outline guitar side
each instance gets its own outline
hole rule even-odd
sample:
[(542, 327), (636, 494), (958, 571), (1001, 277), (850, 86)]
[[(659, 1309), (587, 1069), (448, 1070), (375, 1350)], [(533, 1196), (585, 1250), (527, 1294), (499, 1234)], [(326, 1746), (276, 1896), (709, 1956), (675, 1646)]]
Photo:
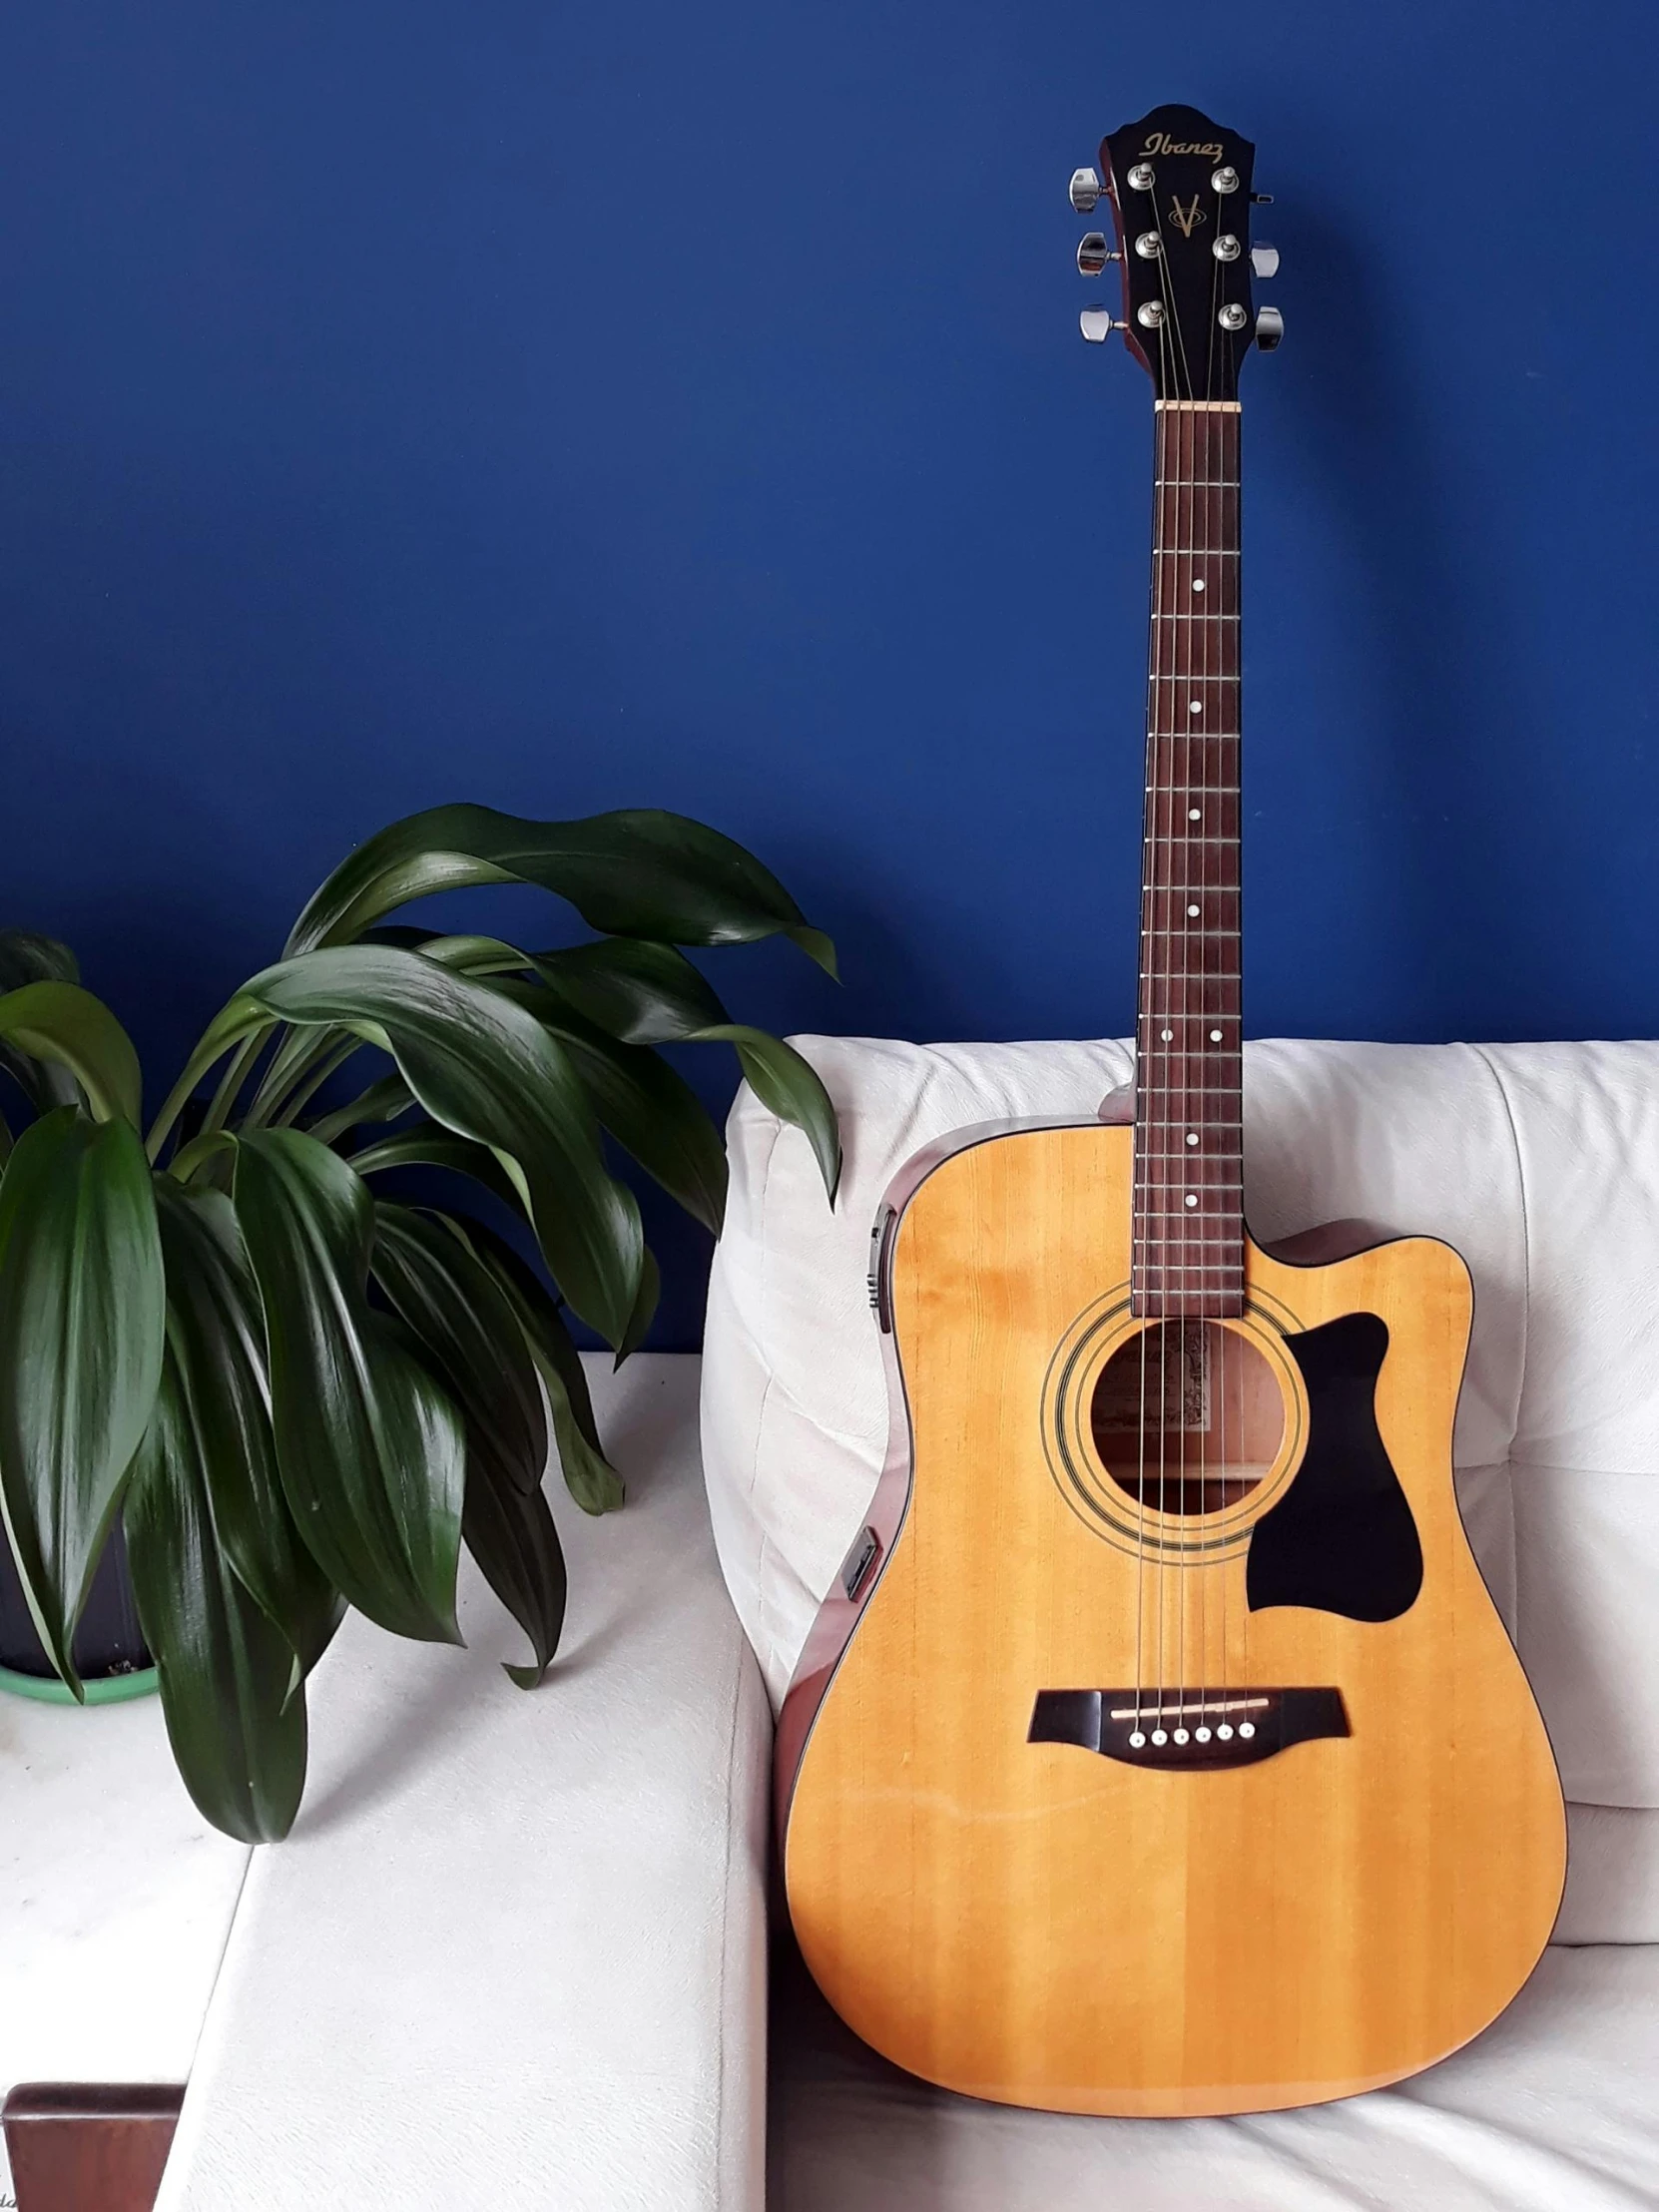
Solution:
[[(863, 1585), (826, 1605), (781, 1721), (779, 1782), (786, 1890), (804, 1956), (830, 2000), (858, 2035), (911, 2072), (967, 2094), (1049, 2109), (1126, 2114), (1222, 2113), (1323, 2101), (1401, 2078), (1451, 2051), (1495, 2017), (1529, 1973), (1552, 1928), (1564, 1875), (1564, 1808), (1541, 1718), (1467, 1546), (1452, 1490), (1450, 1436), (1471, 1312), (1467, 1270), (1443, 1244), (1406, 1238), (1325, 1265), (1303, 1267), (1248, 1246), (1249, 1320), (1286, 1391), (1285, 1446), (1254, 1504), (1219, 1511), (1213, 1559), (1200, 1546), (1160, 1572), (1091, 1501), (1101, 1466), (1068, 1490), (1068, 1453), (1090, 1448), (1064, 1414), (1066, 1382), (1109, 1337), (1131, 1250), (1132, 1130), (1092, 1124), (990, 1135), (919, 1163), (891, 1232), (885, 1278), (899, 1384), (894, 1451), (871, 1517), (881, 1549)], [(1420, 1585), (1389, 1617), (1357, 1618), (1275, 1593), (1238, 1531), (1292, 1499), (1330, 1413), (1308, 1346), (1342, 1339), (1381, 1331), (1374, 1381), (1341, 1380), (1343, 1407), (1366, 1397), (1420, 1554)], [(1211, 1769), (1150, 1767), (1081, 1739), (1044, 1740), (1038, 1700), (1145, 1680), (1155, 1602), (1159, 1680), (1176, 1679), (1175, 1608), (1188, 1672), (1210, 1683), (1336, 1692), (1346, 1729)]]

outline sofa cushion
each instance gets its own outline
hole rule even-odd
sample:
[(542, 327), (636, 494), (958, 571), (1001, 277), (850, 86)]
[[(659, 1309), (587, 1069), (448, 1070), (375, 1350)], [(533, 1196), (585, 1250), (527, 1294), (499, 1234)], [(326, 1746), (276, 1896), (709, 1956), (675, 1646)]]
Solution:
[[(1474, 1331), (1454, 1441), (1460, 1496), (1477, 1555), (1518, 1642), (1548, 1722), (1569, 1797), (1596, 1804), (1656, 1808), (1659, 1801), (1659, 1045), (1413, 1046), (1264, 1042), (1246, 1047), (1246, 1200), (1254, 1233), (1267, 1242), (1322, 1220), (1350, 1216), (1446, 1238), (1468, 1259), (1475, 1285)], [(713, 1278), (705, 1352), (704, 1460), (722, 1566), (778, 1703), (815, 1613), (863, 1517), (885, 1450), (888, 1409), (866, 1287), (870, 1227), (887, 1182), (919, 1147), (968, 1124), (1032, 1115), (1088, 1116), (1131, 1072), (1122, 1042), (920, 1046), (887, 1041), (804, 1038), (841, 1114), (846, 1157), (840, 1201), (829, 1212), (806, 1141), (744, 1091), (731, 1114), (732, 1193)]]
[(866, 2050), (829, 2010), (791, 1947), (775, 1960), (768, 2212), (1320, 2212), (1362, 2206), (1392, 2212), (1622, 2212), (1659, 2202), (1659, 1945), (1550, 1949), (1520, 1995), (1489, 2030), (1445, 2062), (1398, 2086), (1319, 2108), (1251, 2117), (1149, 2122), (1059, 2116), (981, 2104), (916, 2082)]
[(561, 1653), (542, 1688), (527, 1695), (504, 1681), (496, 1661), (522, 1658), (522, 1641), (466, 1564), (460, 1593), (468, 1651), (397, 1641), (352, 1614), (311, 1681), (312, 1773), (291, 1839), (257, 1854), (203, 2035), (157, 2212), (385, 2212), (487, 2206), (491, 2212), (615, 2212), (618, 2207), (761, 2212), (764, 2150), (767, 1782), (771, 1729), (757, 1669), (719, 1581), (696, 1458), (697, 1360), (641, 1355), (618, 1376), (589, 1361), (602, 1429), (631, 1492), (625, 1512), (590, 1521), (550, 1484), (570, 1567), (571, 1606)]

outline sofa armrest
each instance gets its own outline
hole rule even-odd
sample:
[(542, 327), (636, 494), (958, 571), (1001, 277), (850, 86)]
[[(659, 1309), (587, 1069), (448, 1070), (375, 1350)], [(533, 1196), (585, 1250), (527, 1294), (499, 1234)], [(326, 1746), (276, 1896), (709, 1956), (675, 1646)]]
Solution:
[(399, 1643), (353, 1616), (313, 1679), (311, 1775), (304, 1808), (287, 1844), (257, 1853), (203, 2033), (157, 2212), (306, 2212), (323, 2203), (365, 2212), (443, 2205), (447, 2212), (615, 2212), (616, 2207), (760, 2208), (764, 2191), (767, 1786), (772, 1725), (758, 1670), (724, 1591), (710, 1535), (697, 1448), (698, 1361), (648, 1355), (613, 1380), (594, 1362), (595, 1396), (608, 1445), (630, 1488), (625, 1512), (593, 1522), (553, 1497), (571, 1572), (571, 1611), (561, 1655), (541, 1690), (525, 1695), (500, 1675), (516, 1634), (474, 1579), (462, 1573), (468, 1652)]

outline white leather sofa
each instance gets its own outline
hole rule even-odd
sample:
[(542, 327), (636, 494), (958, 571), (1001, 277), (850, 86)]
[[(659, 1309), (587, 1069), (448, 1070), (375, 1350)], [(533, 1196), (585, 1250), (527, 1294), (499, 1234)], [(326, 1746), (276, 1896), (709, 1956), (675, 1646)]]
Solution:
[[(105, 1715), (0, 1716), (0, 1860), (29, 1878), (0, 1905), (0, 2076), (168, 2078), (195, 2060), (160, 2212), (1191, 2212), (1195, 2209), (1618, 2212), (1659, 2204), (1659, 1046), (1435, 1048), (1260, 1044), (1247, 1062), (1247, 1202), (1261, 1237), (1352, 1214), (1449, 1237), (1476, 1277), (1475, 1338), (1457, 1436), (1460, 1493), (1478, 1552), (1533, 1674), (1572, 1803), (1569, 1889), (1555, 1943), (1516, 2005), (1477, 2043), (1411, 2084), (1315, 2111), (1260, 2119), (1124, 2123), (1009, 2112), (927, 2090), (862, 2050), (816, 1998), (767, 1900), (771, 1710), (865, 1509), (885, 1445), (885, 1396), (865, 1287), (869, 1224), (888, 1177), (917, 1147), (967, 1122), (1093, 1110), (1129, 1069), (1118, 1044), (945, 1047), (804, 1039), (842, 1111), (847, 1174), (831, 1216), (804, 1141), (744, 1093), (731, 1117), (733, 1192), (711, 1293), (698, 1456), (698, 1361), (648, 1356), (594, 1382), (631, 1500), (624, 1514), (588, 1522), (552, 1489), (573, 1572), (566, 1654), (541, 1693), (521, 1696), (496, 1671), (515, 1638), (474, 1578), (462, 1590), (467, 1653), (401, 1644), (354, 1620), (314, 1678), (312, 1784), (290, 1843), (245, 1860), (183, 1814), (151, 1709), (130, 1720), (112, 1821), (150, 1838), (137, 1890), (54, 1849), (59, 1817), (86, 1822)], [(124, 2032), (87, 2039), (48, 1994), (95, 1897), (104, 1900), (72, 1984)]]
[[(1162, 2212), (1204, 2206), (1296, 2212), (1342, 2206), (1567, 2212), (1659, 2205), (1659, 1047), (1643, 1044), (1436, 1048), (1267, 1043), (1246, 1049), (1246, 1200), (1254, 1233), (1269, 1241), (1329, 1218), (1354, 1217), (1448, 1238), (1468, 1259), (1476, 1285), (1474, 1335), (1455, 1438), (1459, 1496), (1477, 1555), (1531, 1673), (1571, 1804), (1569, 1885), (1554, 1943), (1516, 2004), (1476, 2043), (1412, 2083), (1317, 2110), (1238, 2120), (1116, 2122), (1014, 2112), (927, 2089), (868, 2054), (829, 2013), (776, 1930), (769, 2204), (774, 2212)], [(704, 1358), (703, 1448), (716, 1538), (734, 1600), (779, 1704), (817, 1608), (860, 1527), (887, 1444), (886, 1392), (866, 1291), (869, 1229), (885, 1184), (912, 1152), (955, 1128), (994, 1119), (1092, 1113), (1131, 1073), (1128, 1048), (1114, 1043), (939, 1047), (803, 1039), (840, 1108), (847, 1155), (840, 1205), (829, 1215), (804, 1141), (745, 1094), (731, 1117), (733, 1188), (712, 1291)]]

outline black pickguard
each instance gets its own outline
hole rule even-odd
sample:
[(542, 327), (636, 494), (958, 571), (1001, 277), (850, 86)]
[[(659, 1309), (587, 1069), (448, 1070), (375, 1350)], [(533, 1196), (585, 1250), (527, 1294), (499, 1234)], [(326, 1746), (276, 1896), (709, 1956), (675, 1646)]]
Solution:
[(1247, 1567), (1248, 1602), (1253, 1610), (1294, 1604), (1373, 1623), (1396, 1618), (1412, 1605), (1422, 1581), (1422, 1554), (1414, 1519), (1377, 1427), (1375, 1390), (1388, 1344), (1387, 1326), (1375, 1314), (1354, 1314), (1285, 1340), (1307, 1382), (1310, 1411), (1309, 1438), (1303, 1461), (1283, 1499), (1262, 1516), (1252, 1532)]

